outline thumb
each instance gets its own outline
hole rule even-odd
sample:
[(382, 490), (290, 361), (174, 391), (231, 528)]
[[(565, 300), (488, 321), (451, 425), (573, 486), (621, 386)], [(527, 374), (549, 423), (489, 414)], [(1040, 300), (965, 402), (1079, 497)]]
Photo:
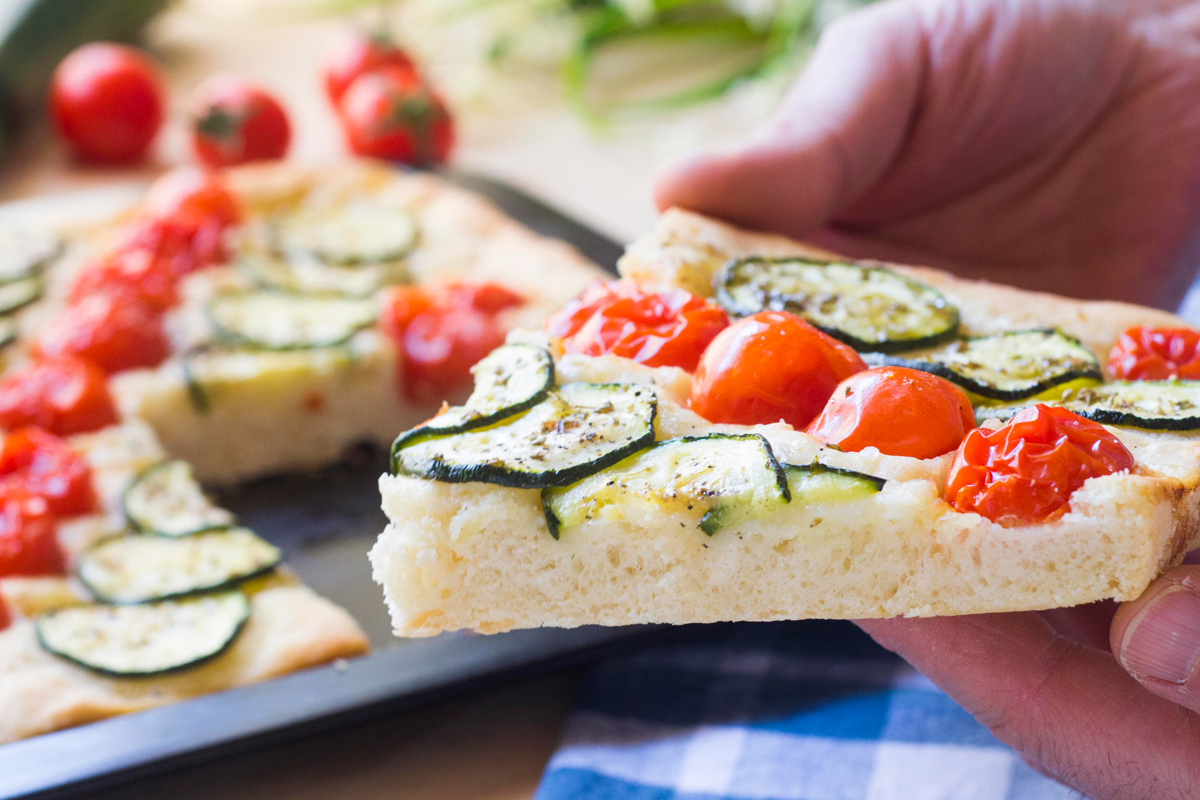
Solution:
[(843, 17), (826, 30), (806, 68), (774, 115), (746, 143), (730, 151), (698, 155), (673, 164), (658, 177), (655, 199), (660, 209), (679, 206), (753, 228), (772, 230), (799, 237), (821, 226), (877, 182), (899, 151), (917, 107), (925, 67), (924, 42), (918, 17), (909, 3), (883, 3)]
[(1114, 618), (1110, 634), (1112, 648), (1120, 663), (1149, 691), (1195, 711), (1200, 711), (1200, 566), (1186, 565), (1172, 569), (1159, 578), (1136, 600), (1122, 605)]

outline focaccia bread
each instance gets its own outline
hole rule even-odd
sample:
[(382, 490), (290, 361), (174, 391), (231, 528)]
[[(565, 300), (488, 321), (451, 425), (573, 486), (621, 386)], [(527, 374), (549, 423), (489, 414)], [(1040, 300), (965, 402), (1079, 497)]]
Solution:
[[(1090, 479), (1071, 494), (1068, 512), (1043, 523), (1005, 527), (974, 513), (955, 512), (942, 497), (952, 454), (926, 459), (882, 455), (876, 449), (843, 453), (786, 424), (743, 426), (711, 424), (685, 407), (692, 376), (675, 367), (649, 368), (615, 356), (564, 355), (540, 332), (509, 336), (551, 352), (558, 394), (587, 383), (638, 385), (653, 394), (658, 406), (646, 425), (658, 445), (677, 438), (729, 434), (730, 440), (705, 439), (708, 472), (741, 468), (762, 449), (760, 435), (791, 480), (791, 502), (713, 522), (703, 502), (684, 505), (677, 496), (660, 494), (655, 501), (594, 501), (616, 483), (621, 490), (650, 443), (640, 439), (619, 452), (595, 451), (599, 472), (589, 467), (545, 488), (522, 488), (459, 455), (473, 472), (454, 473), (436, 458), (501, 441), (510, 452), (532, 437), (546, 446), (535, 458), (557, 458), (552, 433), (517, 434), (539, 407), (506, 424), (439, 440), (419, 431), (403, 435), (392, 474), (381, 477), (382, 506), (391, 521), (370, 553), (376, 579), (383, 587), (397, 635), (414, 636), (465, 628), (491, 633), (521, 627), (972, 614), (1054, 608), (1110, 598), (1130, 600), (1197, 543), (1200, 532), (1200, 439), (1195, 432), (1108, 426), (1137, 459), (1133, 470)], [(974, 336), (1055, 327), (1103, 361), (1122, 332), (1131, 326), (1182, 327), (1186, 323), (1166, 312), (1115, 302), (1084, 302), (954, 277), (931, 269), (883, 265), (937, 289), (960, 314), (959, 335)], [(678, 209), (664, 214), (655, 232), (632, 244), (620, 266), (623, 275), (650, 289), (680, 287), (705, 298), (714, 296), (714, 278), (731, 259), (754, 257), (838, 258), (776, 236), (745, 232)], [(983, 412), (980, 425), (997, 428), (1002, 422)], [(508, 470), (535, 469), (510, 459)]]

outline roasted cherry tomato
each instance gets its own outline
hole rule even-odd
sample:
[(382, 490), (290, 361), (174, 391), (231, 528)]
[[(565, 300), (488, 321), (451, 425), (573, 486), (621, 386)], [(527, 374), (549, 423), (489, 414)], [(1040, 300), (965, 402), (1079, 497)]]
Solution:
[(454, 125), (444, 102), (415, 73), (395, 68), (382, 68), (361, 75), (352, 82), (343, 95), (337, 108), (349, 150), (356, 154), (409, 164), (423, 165), (447, 161), (454, 142)]
[(90, 467), (81, 455), (72, 450), (64, 440), (35, 427), (25, 427), (12, 432), (5, 438), (0, 453), (0, 485), (17, 486), (45, 499), (52, 514), (58, 517), (68, 517), (91, 512), (95, 506), (96, 498), (93, 490)]
[(131, 297), (157, 310), (166, 310), (178, 302), (176, 267), (169, 261), (158, 258), (153, 250), (135, 248), (117, 251), (85, 265), (77, 275), (69, 296), (70, 302), (76, 302), (88, 295), (103, 292), (108, 292)]
[(66, 572), (66, 559), (57, 542), (55, 520), (45, 499), (18, 486), (2, 486), (0, 490), (0, 577), (54, 575)]
[(214, 76), (197, 87), (192, 99), (192, 144), (197, 157), (209, 167), (221, 167), (256, 161), (281, 159), (287, 152), (291, 137), (290, 125), (285, 110), (274, 97), (259, 87), (231, 76)]
[(381, 316), (381, 328), (401, 346), (404, 355), (402, 376), (405, 392), (410, 398), (420, 402), (443, 400), (471, 384), (470, 368), (504, 341), (504, 331), (495, 318), (498, 312), (523, 302), (521, 297), (496, 284), (479, 284), (454, 284), (434, 290), (411, 286), (397, 287), (391, 291)]
[(55, 125), (77, 156), (88, 161), (108, 163), (125, 163), (141, 158), (160, 128), (163, 117), (163, 88), (156, 65), (141, 52), (133, 48), (109, 43), (90, 43), (73, 50), (58, 66), (51, 81), (50, 100), (51, 112)]
[(859, 451), (873, 446), (884, 454), (924, 459), (936, 457), (955, 450), (968, 432), (975, 427), (970, 401), (962, 390), (948, 381), (928, 373), (906, 368), (885, 366), (858, 373), (844, 380), (838, 385), (821, 414), (808, 427), (807, 432), (818, 439), (846, 451)]
[(75, 355), (91, 361), (110, 374), (134, 368), (156, 366), (166, 358), (170, 351), (169, 342), (164, 329), (161, 312), (143, 302), (111, 291), (88, 295), (65, 307), (43, 330), (37, 344), (38, 351), (45, 356)]
[(784, 421), (799, 429), (806, 427), (823, 409), (839, 383), (850, 376), (866, 369), (866, 365), (853, 349), (818, 330), (798, 317), (787, 312), (763, 311), (733, 323), (714, 338), (705, 351), (696, 370), (689, 399), (690, 409), (712, 422), (754, 425)]
[(222, 235), (225, 227), (214, 217), (194, 217), (180, 221), (147, 217), (138, 217), (126, 224), (117, 235), (111, 256), (130, 254), (148, 254), (169, 273), (177, 277), (226, 260), (226, 253)]
[(324, 81), (326, 93), (335, 108), (347, 88), (359, 75), (384, 67), (388, 67), (417, 73), (414, 63), (406, 53), (401, 49), (384, 33), (369, 34), (360, 30), (352, 30), (340, 37), (327, 56), (324, 67)]
[(1109, 370), (1115, 378), (1133, 380), (1163, 380), (1173, 378), (1188, 380), (1200, 380), (1200, 331), (1184, 328), (1171, 329), (1143, 326), (1127, 329), (1109, 353)]
[(207, 170), (193, 167), (180, 167), (165, 173), (150, 186), (143, 202), (143, 208), (150, 217), (161, 220), (168, 219), (178, 222), (190, 222), (200, 220), (213, 220), (222, 228), (237, 224), (242, 219), (242, 210), (239, 201), (216, 174)]
[(1044, 521), (1068, 509), (1071, 494), (1087, 480), (1134, 468), (1135, 458), (1119, 439), (1098, 423), (1083, 418), (1064, 409), (1040, 404), (1019, 412), (1006, 426), (996, 430), (976, 429), (969, 433), (957, 451), (947, 478), (946, 501), (960, 512), (974, 512), (1005, 526), (1016, 526)]
[(594, 282), (546, 321), (546, 331), (559, 340), (565, 352), (594, 356), (610, 354), (626, 357), (649, 366), (673, 366), (694, 372), (706, 347), (729, 323), (728, 317), (720, 307), (681, 289), (673, 289), (662, 292), (644, 292), (630, 281)]
[(60, 436), (89, 432), (114, 424), (117, 420), (116, 408), (107, 387), (107, 376), (99, 367), (86, 360), (67, 355), (40, 361), (9, 374), (0, 381), (0, 425), (9, 431), (31, 425)]

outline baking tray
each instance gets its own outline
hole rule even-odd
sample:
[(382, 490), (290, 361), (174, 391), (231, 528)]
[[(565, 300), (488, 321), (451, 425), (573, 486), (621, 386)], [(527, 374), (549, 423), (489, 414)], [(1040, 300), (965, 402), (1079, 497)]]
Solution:
[[(316, 591), (348, 609), (359, 621), (374, 646), (371, 654), (256, 684), (0, 746), (0, 797), (74, 797), (166, 770), (194, 764), (378, 715), (442, 695), (521, 674), (580, 662), (609, 651), (644, 629), (536, 629), (489, 636), (460, 633), (419, 640), (394, 639), (379, 586), (372, 581), (366, 553), (387, 521), (380, 509), (377, 480), (386, 467), (385, 453), (364, 447), (339, 464), (315, 474), (264, 479), (221, 494), (219, 499), (247, 524), (285, 550), (289, 565)], [(540, 233), (568, 241), (593, 261), (614, 273), (621, 246), (512, 187), (479, 176), (448, 174), (450, 181), (488, 196), (511, 216)]]

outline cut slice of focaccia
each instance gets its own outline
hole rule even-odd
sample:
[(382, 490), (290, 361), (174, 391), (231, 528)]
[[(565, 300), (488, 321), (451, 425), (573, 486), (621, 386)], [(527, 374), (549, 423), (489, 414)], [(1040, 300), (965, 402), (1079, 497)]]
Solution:
[[(712, 424), (685, 408), (692, 376), (675, 367), (649, 368), (615, 356), (564, 355), (540, 333), (512, 334), (510, 340), (541, 345), (555, 358), (556, 397), (597, 385), (653, 393), (652, 421), (622, 415), (623, 461), (601, 461), (594, 437), (617, 427), (591, 413), (592, 424), (523, 426), (535, 411), (514, 412), (511, 421), (429, 442), (403, 436), (393, 469), (380, 483), (389, 524), (370, 553), (376, 580), (382, 584), (397, 635), (416, 636), (463, 628), (492, 632), (524, 627), (974, 614), (1072, 606), (1105, 598), (1132, 599), (1196, 543), (1200, 527), (1200, 420), (1186, 410), (1197, 389), (1175, 385), (1188, 398), (1135, 403), (1118, 383), (1102, 384), (1100, 366), (1123, 331), (1134, 325), (1181, 327), (1184, 322), (1162, 311), (1113, 302), (1084, 302), (954, 277), (934, 270), (888, 264), (872, 280), (896, 281), (907, 302), (929, 289), (957, 313), (958, 352), (986, 353), (995, 348), (974, 338), (1026, 331), (1017, 349), (1043, 348), (1053, 369), (1031, 377), (1018, 360), (989, 366), (944, 354), (947, 316), (940, 311), (925, 339), (879, 355), (879, 359), (906, 358), (998, 391), (986, 403), (1016, 396), (1062, 403), (1094, 416), (1097, 403), (1123, 407), (1137, 426), (1108, 427), (1137, 459), (1133, 470), (1090, 479), (1071, 495), (1068, 512), (1041, 524), (1006, 527), (973, 513), (958, 513), (942, 497), (952, 454), (925, 460), (834, 449), (785, 424), (740, 426)], [(741, 259), (843, 260), (779, 237), (744, 232), (697, 215), (671, 210), (652, 233), (632, 245), (620, 267), (623, 275), (650, 289), (680, 287), (704, 298), (732, 289), (727, 266)], [(565, 478), (544, 477), (521, 460), (551, 457)], [(984, 427), (999, 427), (1004, 406), (977, 406)], [(504, 476), (499, 481), (480, 468), (456, 473), (453, 465), (470, 461)], [(632, 444), (638, 425), (649, 424), (655, 441)], [(840, 320), (817, 315), (811, 320), (836, 330)]]

